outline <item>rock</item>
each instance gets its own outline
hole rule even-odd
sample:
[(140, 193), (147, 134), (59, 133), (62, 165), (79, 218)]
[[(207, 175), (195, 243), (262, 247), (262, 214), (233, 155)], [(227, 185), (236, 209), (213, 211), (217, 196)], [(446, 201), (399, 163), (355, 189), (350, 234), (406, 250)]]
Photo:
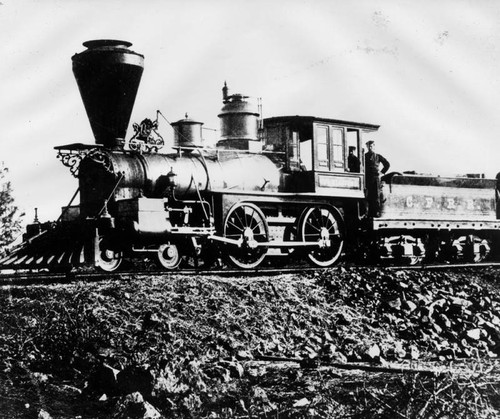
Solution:
[(49, 375), (39, 372), (33, 372), (32, 375), (35, 381), (36, 380), (39, 384), (46, 383), (49, 381)]
[(157, 377), (154, 383), (153, 390), (153, 395), (157, 397), (161, 397), (166, 394), (179, 394), (187, 391), (190, 388), (185, 384), (180, 381), (180, 380), (170, 369), (166, 368), (163, 373), (163, 376)]
[(117, 374), (117, 381), (118, 389), (121, 394), (128, 394), (138, 392), (146, 396), (150, 396), (154, 386), (155, 378), (152, 373), (144, 368), (135, 366), (129, 366)]
[(388, 300), (387, 303), (389, 306), (395, 310), (400, 310), (401, 306), (401, 302), (400, 298), (395, 298), (397, 299)]
[(37, 418), (40, 419), (52, 419), (52, 417), (49, 413), (42, 409), (41, 409), (38, 414)]
[(115, 419), (128, 419), (132, 418), (137, 419), (148, 419), (161, 418), (162, 416), (149, 402), (145, 401), (141, 393), (135, 392), (128, 395), (119, 400), (115, 408), (115, 411), (112, 416)]
[(386, 355), (387, 355), (391, 358), (398, 359), (404, 359), (407, 353), (404, 349), (402, 343), (398, 341), (396, 341), (393, 346), (389, 348)]
[(191, 412), (199, 410), (202, 405), (202, 404), (201, 400), (199, 396), (195, 394), (189, 394), (188, 396), (184, 397), (182, 401), (182, 406), (183, 404), (184, 408)]
[(59, 386), (59, 389), (65, 393), (70, 395), (75, 394), (77, 395), (82, 393), (81, 389), (78, 388), (74, 386), (68, 385), (62, 384), (64, 385)]
[(327, 356), (331, 358), (337, 351), (337, 346), (332, 343), (327, 343), (329, 344), (325, 344), (322, 349), (322, 354), (323, 356)]
[(454, 350), (451, 348), (447, 348), (442, 350), (438, 353), (439, 360), (453, 360), (457, 357), (456, 356), (455, 350)]
[(252, 389), (251, 398), (255, 401), (266, 403), (269, 403), (269, 399), (265, 390), (260, 387), (257, 386)]
[(335, 322), (337, 325), (341, 325), (348, 326), (351, 324), (351, 319), (347, 317), (344, 313), (339, 313)]
[(365, 354), (368, 358), (369, 360), (374, 361), (380, 359), (381, 352), (380, 347), (376, 344), (375, 344), (371, 346), (365, 351)]
[(304, 407), (309, 405), (310, 403), (310, 402), (307, 398), (303, 398), (301, 399), (296, 401), (293, 405), (294, 408)]
[(161, 323), (161, 319), (160, 318), (156, 313), (148, 312), (144, 315), (144, 316), (142, 328), (143, 328), (143, 330), (149, 329), (155, 327)]
[(410, 359), (415, 360), (420, 358), (420, 352), (416, 346), (412, 345), (410, 348), (410, 352), (409, 353)]
[(47, 387), (50, 391), (55, 393), (56, 394), (71, 396), (74, 396), (82, 394), (82, 390), (76, 387), (70, 385), (62, 384), (48, 384)]
[(253, 355), (248, 351), (244, 350), (239, 350), (236, 355), (236, 358), (239, 360), (249, 360), (253, 359)]
[(11, 359), (7, 359), (9, 358), (0, 360), (0, 371), (6, 373), (10, 372), (12, 366)]
[(481, 337), (481, 329), (475, 328), (477, 329), (472, 329), (467, 331), (466, 333), (469, 338), (473, 340), (479, 340)]
[(98, 347), (96, 350), (97, 356), (98, 354), (99, 359), (103, 360), (107, 360), (111, 359), (116, 355), (114, 350), (112, 348), (108, 347)]
[(464, 298), (454, 297), (453, 296), (449, 299), (451, 300), (451, 305), (454, 306), (455, 309), (459, 308), (461, 310), (462, 307), (466, 308), (473, 304), (472, 303), (472, 302)]
[(97, 392), (101, 394), (104, 393), (111, 395), (117, 394), (118, 389), (117, 382), (117, 378), (119, 371), (106, 364), (101, 364), (91, 375), (89, 381), (89, 390)]
[(342, 353), (338, 351), (337, 351), (333, 354), (332, 354), (331, 358), (333, 362), (346, 363), (348, 360), (346, 356)]
[[(263, 409), (266, 413), (271, 411), (276, 410), (277, 406), (269, 400), (267, 393), (261, 387), (255, 386), (249, 394), (250, 400), (251, 405), (256, 405)], [(265, 417), (269, 417), (266, 414)]]
[(402, 309), (407, 312), (410, 313), (411, 313), (416, 310), (417, 306), (414, 302), (405, 300), (402, 305)]
[(237, 378), (241, 378), (244, 374), (244, 369), (242, 365), (238, 362), (232, 362), (230, 366), (230, 371), (232, 376), (234, 376)]
[(439, 322), (440, 322), (442, 327), (443, 327), (446, 329), (451, 329), (452, 325), (452, 324), (449, 318), (444, 314), (439, 314), (438, 317)]

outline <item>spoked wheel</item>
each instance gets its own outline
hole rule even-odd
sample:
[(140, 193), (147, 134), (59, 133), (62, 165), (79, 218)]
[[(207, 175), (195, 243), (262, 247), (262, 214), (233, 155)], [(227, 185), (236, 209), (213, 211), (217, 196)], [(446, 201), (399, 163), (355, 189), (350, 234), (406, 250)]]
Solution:
[(490, 247), (487, 240), (479, 237), (475, 235), (469, 235), (465, 236), (461, 236), (458, 240), (458, 244), (463, 250), (462, 251), (463, 257), (465, 261), (473, 263), (477, 263), (482, 261), (486, 259), (490, 252)]
[(409, 259), (408, 262), (409, 265), (412, 266), (420, 264), (423, 261), (424, 257), (425, 256), (412, 256), (407, 259)]
[(181, 257), (178, 248), (175, 244), (162, 244), (158, 249), (157, 255), (159, 264), (164, 268), (170, 270), (177, 268), (181, 261)]
[(396, 264), (413, 266), (421, 263), (426, 255), (426, 249), (421, 238), (408, 235), (401, 235), (389, 238), (384, 244), (387, 253), (391, 256)]
[(108, 241), (105, 237), (100, 237), (99, 241), (96, 265), (101, 269), (106, 272), (113, 272), (117, 270), (120, 266), (123, 260), (123, 253), (118, 251), (111, 250)]
[(232, 207), (227, 216), (224, 225), (224, 237), (240, 241), (239, 246), (229, 244), (227, 248), (229, 262), (238, 268), (247, 269), (251, 269), (257, 267), (264, 259), (267, 252), (267, 247), (258, 246), (258, 242), (268, 242), (269, 238), (268, 226), (263, 213), (256, 205), (249, 203), (239, 203)]
[(313, 265), (321, 267), (328, 267), (333, 265), (339, 258), (341, 254), (343, 246), (343, 221), (339, 212), (334, 207), (321, 206), (323, 207), (311, 207), (306, 209), (302, 215), (299, 224), (299, 232), (301, 241), (318, 243), (318, 246), (312, 248), (307, 255), (308, 259)]
[(424, 256), (405, 256), (407, 257), (394, 258), (394, 263), (397, 265), (403, 265), (414, 266), (420, 264), (423, 260)]

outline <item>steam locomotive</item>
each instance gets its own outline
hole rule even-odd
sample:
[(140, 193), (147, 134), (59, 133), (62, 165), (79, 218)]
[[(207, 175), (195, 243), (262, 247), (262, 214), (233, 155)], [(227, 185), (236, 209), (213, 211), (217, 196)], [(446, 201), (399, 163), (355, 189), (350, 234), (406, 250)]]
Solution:
[[(259, 109), (250, 98), (241, 94), (230, 94), (226, 83), (222, 90), (222, 108), (220, 112), (220, 137), (214, 147), (205, 143), (201, 122), (187, 117), (171, 124), (174, 129), (173, 145), (168, 148), (158, 130), (159, 111), (155, 120), (145, 119), (139, 124), (133, 124), (134, 134), (128, 139), (126, 133), (143, 70), (144, 56), (131, 50), (128, 41), (96, 40), (83, 43), (87, 49), (72, 56), (73, 70), (95, 138), (95, 144), (69, 144), (56, 147), (60, 160), (78, 180), (79, 188), (56, 222), (28, 224), (24, 241), (0, 261), (0, 267), (9, 269), (64, 268), (82, 265), (96, 266), (106, 271), (117, 271), (125, 260), (156, 260), (165, 270), (176, 269), (182, 261), (199, 268), (223, 260), (243, 270), (281, 261), (305, 259), (315, 266), (325, 268), (333, 265), (342, 257), (387, 259), (414, 264), (426, 259), (480, 261), (497, 254), (500, 224), (497, 208), (497, 185), (495, 180), (480, 178), (448, 178), (392, 173), (383, 178), (381, 194), (381, 213), (372, 218), (367, 211), (362, 145), (379, 129), (378, 125), (309, 116), (284, 116), (261, 119)], [(360, 172), (349, 172), (348, 147), (353, 147), (361, 163)], [(79, 205), (71, 205), (79, 194)]]

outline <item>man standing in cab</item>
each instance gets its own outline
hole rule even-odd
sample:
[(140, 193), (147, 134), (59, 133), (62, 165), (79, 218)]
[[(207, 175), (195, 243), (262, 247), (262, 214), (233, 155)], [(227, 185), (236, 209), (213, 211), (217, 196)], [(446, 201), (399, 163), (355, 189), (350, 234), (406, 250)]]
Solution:
[(348, 168), (349, 172), (358, 173), (360, 172), (360, 161), (356, 154), (355, 155), (356, 147), (352, 146), (349, 146), (348, 163)]
[[(368, 150), (365, 154), (365, 169), (366, 191), (366, 196), (368, 203), (368, 217), (380, 217), (380, 192), (381, 188), (380, 177), (380, 173), (385, 174), (388, 170), (391, 164), (382, 155), (375, 153), (375, 142), (370, 140), (366, 144)], [(379, 169), (380, 163), (383, 167), (379, 173)]]

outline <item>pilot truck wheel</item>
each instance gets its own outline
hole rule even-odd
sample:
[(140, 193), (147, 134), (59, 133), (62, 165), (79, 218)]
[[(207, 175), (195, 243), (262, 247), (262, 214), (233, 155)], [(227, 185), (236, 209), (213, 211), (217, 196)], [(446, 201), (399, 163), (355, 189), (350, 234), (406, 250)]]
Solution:
[(123, 259), (123, 253), (119, 251), (112, 250), (109, 245), (108, 240), (104, 237), (102, 235), (99, 239), (96, 264), (99, 268), (106, 272), (113, 272), (117, 270), (122, 263)]

